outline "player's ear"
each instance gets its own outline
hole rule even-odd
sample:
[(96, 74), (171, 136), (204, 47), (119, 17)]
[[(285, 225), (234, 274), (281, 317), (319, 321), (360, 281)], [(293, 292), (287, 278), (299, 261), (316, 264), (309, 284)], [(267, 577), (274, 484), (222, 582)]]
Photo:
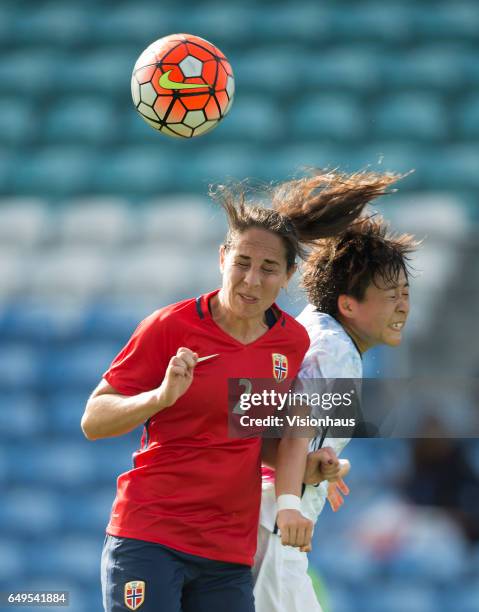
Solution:
[(343, 294), (338, 297), (338, 310), (340, 315), (346, 318), (351, 318), (354, 314), (354, 299), (347, 295)]
[(223, 273), (226, 254), (226, 248), (224, 244), (221, 244), (219, 248), (219, 262), (220, 272)]

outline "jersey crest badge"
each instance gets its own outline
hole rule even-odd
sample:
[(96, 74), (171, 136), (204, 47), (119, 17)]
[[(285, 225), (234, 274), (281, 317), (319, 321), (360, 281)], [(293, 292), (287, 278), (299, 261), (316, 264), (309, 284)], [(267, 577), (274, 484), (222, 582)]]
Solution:
[(127, 608), (131, 610), (135, 610), (139, 609), (144, 602), (145, 598), (145, 581), (131, 581), (126, 583), (125, 582), (124, 593), (124, 601)]
[(286, 379), (288, 374), (288, 360), (286, 356), (281, 354), (274, 353), (272, 354), (273, 366), (273, 373), (274, 377), (278, 382), (282, 381)]

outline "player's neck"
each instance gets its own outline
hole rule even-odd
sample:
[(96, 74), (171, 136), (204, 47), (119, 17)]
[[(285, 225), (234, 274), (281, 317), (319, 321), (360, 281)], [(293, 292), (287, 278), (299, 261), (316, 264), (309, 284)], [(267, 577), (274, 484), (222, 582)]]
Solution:
[(373, 344), (368, 341), (368, 338), (361, 334), (360, 331), (355, 328), (354, 324), (352, 324), (346, 319), (340, 315), (338, 315), (337, 319), (348, 335), (350, 336), (361, 355), (371, 348), (372, 348)]
[(216, 324), (224, 331), (235, 339), (244, 344), (248, 344), (253, 342), (264, 334), (269, 329), (262, 315), (260, 318), (239, 318), (222, 304), (218, 294), (210, 300), (211, 315)]

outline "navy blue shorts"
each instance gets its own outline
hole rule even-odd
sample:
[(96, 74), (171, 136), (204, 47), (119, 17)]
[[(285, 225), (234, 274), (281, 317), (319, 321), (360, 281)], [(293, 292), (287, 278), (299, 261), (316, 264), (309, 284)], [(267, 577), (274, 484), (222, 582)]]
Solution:
[(139, 610), (143, 612), (226, 612), (254, 612), (253, 584), (250, 567), (245, 565), (212, 560), (180, 552), (159, 544), (128, 538), (122, 538), (106, 535), (102, 556), (102, 581), (103, 603), (105, 612), (117, 612), (131, 610)]

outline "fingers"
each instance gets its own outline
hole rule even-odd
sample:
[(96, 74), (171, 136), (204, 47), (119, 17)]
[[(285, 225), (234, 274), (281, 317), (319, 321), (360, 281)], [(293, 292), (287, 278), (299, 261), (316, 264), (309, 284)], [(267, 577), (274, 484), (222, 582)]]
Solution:
[(281, 510), (278, 514), (277, 519), (277, 523), (280, 531), (282, 544), (300, 548), (310, 546), (313, 529), (313, 523), (302, 515), (298, 510)]
[(198, 355), (189, 349), (180, 346), (175, 356), (170, 359), (169, 366), (171, 373), (180, 376), (187, 376), (191, 374), (197, 362)]
[(344, 495), (348, 495), (350, 493), (350, 489), (349, 488), (342, 478), (338, 480), (336, 484), (337, 486)]

